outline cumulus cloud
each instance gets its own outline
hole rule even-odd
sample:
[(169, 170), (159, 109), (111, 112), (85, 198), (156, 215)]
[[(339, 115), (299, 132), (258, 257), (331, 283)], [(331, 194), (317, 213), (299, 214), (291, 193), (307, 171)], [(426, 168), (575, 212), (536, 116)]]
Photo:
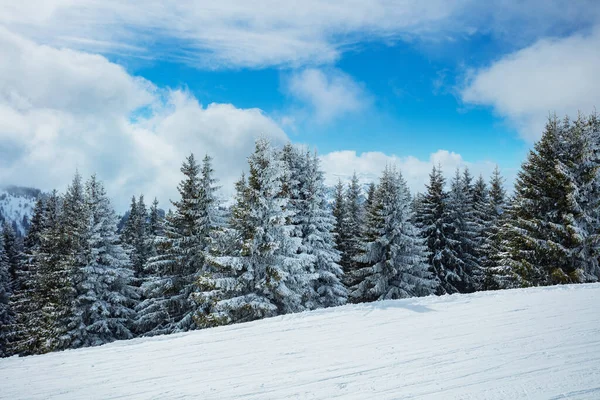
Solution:
[(524, 138), (530, 141), (538, 139), (541, 135), (545, 121), (549, 113), (557, 113), (559, 117), (565, 114), (575, 116), (578, 111), (587, 113), (592, 111), (594, 106), (600, 106), (600, 51), (600, 27), (589, 34), (577, 34), (561, 39), (543, 39), (526, 48), (504, 57), (488, 67), (470, 72), (471, 76), (461, 93), (463, 102), (479, 105), (490, 106), (497, 114), (508, 119), (519, 131)]
[(360, 84), (356, 82), (348, 75), (338, 70), (329, 70), (325, 71), (311, 68), (292, 75), (288, 83), (288, 89), (289, 93), (308, 106), (318, 122), (322, 123), (331, 121), (345, 114), (360, 111), (366, 108), (370, 102), (370, 96)]
[[(356, 151), (345, 150), (328, 153), (320, 157), (323, 168), (327, 171), (326, 184), (333, 185), (340, 179), (346, 182), (354, 170), (362, 183), (377, 182), (386, 165), (396, 166), (402, 173), (412, 193), (423, 192), (433, 166), (440, 166), (448, 181), (453, 176), (457, 168), (463, 169), (467, 166), (474, 176), (482, 175), (487, 179), (495, 168), (495, 164), (489, 161), (477, 161), (471, 162), (467, 161), (459, 154), (445, 150), (439, 150), (431, 154), (426, 161), (413, 156), (400, 157), (395, 155), (389, 155), (382, 152), (364, 152), (358, 155)], [(510, 172), (504, 171), (508, 184), (512, 183), (513, 177)]]
[(333, 0), (329, 1), (309, 0), (282, 5), (280, 0), (263, 0), (259, 1), (235, 0), (210, 1), (150, 0), (142, 2), (130, 0), (25, 0), (0, 2), (0, 23), (33, 39), (49, 44), (105, 53), (132, 54), (144, 57), (164, 57), (175, 58), (206, 68), (235, 67), (293, 66), (329, 63), (338, 59), (343, 51), (360, 42), (421, 39), (444, 40), (460, 35), (482, 32), (505, 36), (512, 41), (528, 40), (550, 32), (555, 34), (596, 21), (600, 13), (596, 0), (554, 0), (502, 0), (491, 2), (476, 0)]
[(184, 91), (159, 89), (147, 81), (130, 75), (121, 67), (98, 55), (40, 45), (4, 30), (0, 31), (0, 103), (0, 182), (34, 186), (46, 190), (54, 188), (65, 189), (76, 168), (86, 175), (96, 172), (107, 184), (109, 192), (122, 209), (130, 195), (142, 193), (149, 197), (157, 196), (164, 206), (168, 207), (168, 199), (176, 199), (176, 186), (180, 178), (179, 167), (184, 157), (193, 151), (200, 159), (206, 153), (214, 157), (215, 170), (226, 192), (245, 167), (245, 158), (252, 149), (255, 137), (267, 136), (277, 143), (287, 142), (287, 136), (274, 121), (257, 109), (240, 109), (228, 104), (201, 105), (192, 95)]

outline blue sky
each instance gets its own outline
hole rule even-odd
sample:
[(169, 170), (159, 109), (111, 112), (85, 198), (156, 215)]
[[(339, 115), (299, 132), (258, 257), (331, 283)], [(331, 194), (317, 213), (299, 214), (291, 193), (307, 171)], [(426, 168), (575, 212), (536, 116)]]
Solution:
[(81, 2), (72, 4), (57, 0), (29, 0), (0, 6), (0, 68), (0, 182), (33, 185), (45, 190), (65, 187), (76, 167), (86, 175), (95, 172), (104, 179), (119, 208), (132, 194), (144, 193), (164, 201), (174, 197), (179, 163), (188, 152), (212, 154), (226, 196), (242, 169), (255, 137), (267, 135), (276, 145), (290, 141), (317, 148), (330, 183), (355, 171), (365, 180), (374, 179), (387, 163), (398, 164), (413, 191), (421, 190), (432, 165), (440, 163), (448, 175), (457, 167), (467, 167), (487, 177), (497, 163), (510, 185), (521, 162), (540, 133), (549, 111), (560, 115), (591, 111), (600, 101), (600, 4), (593, 0), (499, 0), (491, 3), (472, 0), (375, 0), (367, 3), (353, 0), (309, 1), (284, 5), (280, 1), (264, 0), (252, 3), (236, 0), (183, 2), (174, 0)]

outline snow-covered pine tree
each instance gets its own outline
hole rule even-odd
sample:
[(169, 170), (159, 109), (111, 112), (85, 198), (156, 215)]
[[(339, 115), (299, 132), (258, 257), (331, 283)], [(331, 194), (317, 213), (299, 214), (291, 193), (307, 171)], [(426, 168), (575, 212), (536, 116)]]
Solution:
[(11, 289), (11, 293), (13, 289), (18, 289), (18, 273), (20, 265), (20, 257), (21, 247), (12, 223), (7, 220), (2, 225), (3, 246), (8, 265), (9, 274)]
[(579, 217), (577, 222), (584, 236), (582, 240), (582, 247), (579, 253), (584, 256), (587, 262), (584, 266), (583, 281), (600, 281), (600, 164), (600, 119), (595, 111), (583, 121), (581, 117), (575, 123), (574, 130), (583, 129), (584, 149), (583, 162), (578, 166), (579, 186), (576, 201), (580, 211)]
[(347, 190), (339, 179), (336, 190), (333, 214), (336, 220), (335, 229), (337, 248), (341, 254), (341, 258), (339, 263), (342, 267), (344, 272), (344, 281), (347, 287), (354, 285), (354, 274), (359, 267), (356, 260), (361, 248), (361, 240), (364, 215), (364, 208), (361, 202), (361, 189), (357, 175), (354, 173)]
[[(164, 215), (159, 208), (159, 201), (155, 198), (150, 208), (148, 217), (147, 232), (146, 238), (147, 242), (146, 244), (148, 251), (148, 259), (154, 257), (158, 254), (157, 251), (157, 242), (158, 238), (162, 236), (164, 231)], [(144, 275), (147, 273), (144, 271)], [(144, 264), (144, 269), (146, 266)]]
[[(0, 264), (4, 264), (0, 268), (7, 271), (0, 271), (0, 275), (7, 273), (5, 277), (0, 276), (0, 280), (6, 279), (6, 282), (0, 282), (0, 289), (0, 356), (4, 355), (7, 356), (14, 352), (13, 345), (15, 338), (14, 332), (16, 319), (14, 306), (15, 295), (18, 291), (20, 286), (19, 273), (21, 263), (20, 256), (19, 242), (12, 224), (4, 220), (0, 243)], [(2, 323), (4, 318), (8, 317), (5, 324)]]
[(361, 233), (364, 220), (364, 213), (363, 206), (361, 203), (361, 190), (359, 180), (355, 171), (354, 172), (346, 194), (347, 199), (346, 201), (348, 216), (348, 243), (347, 245), (350, 259), (353, 260), (359, 254), (360, 248)]
[(10, 307), (10, 303), (12, 292), (10, 275), (9, 271), (10, 267), (8, 257), (5, 250), (4, 241), (2, 236), (0, 236), (0, 357), (5, 357), (10, 356), (13, 352), (10, 345), (10, 329), (14, 324), (14, 314)]
[[(503, 180), (497, 165), (490, 179), (488, 195), (488, 201), (485, 207), (487, 218), (484, 219), (486, 224), (482, 234), (483, 241), (480, 248), (481, 259), (481, 263), (483, 270), (483, 281), (481, 286), (481, 290), (496, 290), (510, 285), (511, 278), (511, 273), (503, 270), (499, 268), (498, 259), (501, 249), (501, 239), (499, 234), (500, 228), (503, 223), (504, 213), (506, 206), (506, 192), (503, 186)], [(505, 278), (509, 279), (505, 283)]]
[(73, 312), (79, 328), (71, 344), (73, 348), (101, 345), (115, 340), (131, 338), (130, 325), (134, 315), (133, 308), (137, 293), (130, 284), (133, 274), (129, 258), (119, 241), (117, 233), (117, 219), (102, 184), (94, 175), (88, 181), (85, 186), (85, 197), (88, 220), (87, 257), (86, 264), (79, 268), (80, 280), (77, 286), (77, 296), (73, 304)]
[(38, 274), (38, 267), (35, 255), (39, 250), (41, 242), (41, 237), (44, 227), (45, 200), (41, 195), (36, 202), (32, 215), (28, 231), (24, 239), (19, 270), (17, 276), (17, 282), (11, 298), (11, 307), (14, 311), (15, 315), (15, 322), (11, 329), (11, 340), (15, 355), (16, 354), (28, 355), (30, 337), (29, 333), (32, 329), (39, 316), (39, 311), (38, 307), (35, 303), (35, 285)]
[(459, 279), (453, 286), (461, 293), (468, 293), (474, 290), (473, 274), (478, 271), (478, 267), (476, 257), (474, 253), (475, 237), (474, 214), (472, 198), (472, 178), (466, 169), (462, 176), (457, 168), (454, 178), (451, 182), (451, 188), (447, 200), (447, 204), (448, 220), (451, 227), (446, 237), (447, 241), (447, 245), (451, 248), (450, 256), (446, 263), (446, 268), (452, 271), (457, 275)]
[(434, 166), (429, 176), (429, 182), (426, 186), (426, 192), (422, 197), (416, 219), (418, 225), (427, 244), (429, 256), (428, 262), (432, 272), (439, 282), (436, 292), (438, 294), (450, 294), (458, 292), (461, 285), (461, 277), (454, 269), (457, 254), (451, 237), (453, 228), (447, 206), (448, 193), (444, 190), (445, 180), (440, 168)]
[(595, 115), (590, 116), (589, 119), (580, 114), (575, 122), (565, 119), (560, 130), (561, 153), (558, 162), (558, 169), (568, 178), (570, 191), (567, 203), (571, 212), (565, 216), (571, 229), (567, 232), (573, 237), (569, 243), (573, 245), (569, 250), (569, 270), (562, 270), (568, 277), (567, 282), (596, 282), (600, 276), (600, 267), (598, 261), (600, 254), (600, 161), (598, 133), (589, 128), (593, 126)]
[(88, 263), (91, 250), (89, 246), (90, 232), (90, 214), (86, 197), (85, 188), (80, 175), (77, 171), (63, 198), (60, 220), (60, 242), (62, 246), (62, 251), (58, 253), (62, 258), (59, 263), (59, 267), (63, 286), (65, 290), (65, 297), (60, 299), (60, 306), (65, 313), (66, 323), (61, 322), (55, 326), (62, 333), (57, 336), (58, 346), (55, 350), (78, 347), (85, 341), (86, 329), (83, 313), (86, 311), (77, 307), (77, 300), (81, 293), (81, 286), (86, 279), (84, 269)]
[(126, 245), (126, 250), (131, 251), (136, 238), (137, 225), (137, 221), (139, 221), (137, 207), (138, 209), (138, 203), (136, 197), (132, 196), (128, 215), (120, 234), (122, 243)]
[(299, 223), (302, 241), (300, 252), (313, 256), (313, 260), (310, 265), (309, 273), (316, 274), (313, 283), (313, 291), (309, 299), (305, 301), (305, 306), (310, 309), (342, 305), (346, 303), (348, 292), (342, 281), (343, 275), (342, 267), (338, 263), (340, 259), (339, 253), (335, 248), (335, 240), (333, 234), (335, 220), (327, 204), (325, 193), (324, 174), (320, 167), (316, 153), (312, 156), (306, 151), (304, 172), (301, 176), (300, 197), (303, 205), (297, 211), (296, 219)]
[(136, 286), (140, 285), (144, 276), (144, 268), (149, 258), (150, 251), (147, 231), (148, 219), (148, 212), (144, 200), (144, 196), (141, 194), (136, 202), (135, 195), (132, 199), (128, 217), (124, 227), (121, 233), (121, 241), (124, 244), (130, 259), (134, 273), (135, 282)]
[(212, 269), (198, 279), (198, 286), (203, 290), (195, 295), (200, 308), (196, 319), (199, 326), (203, 327), (249, 321), (276, 315), (303, 310), (303, 296), (310, 287), (311, 275), (306, 272), (308, 257), (298, 258), (296, 254), (301, 240), (291, 236), (292, 226), (286, 225), (292, 218), (287, 197), (282, 196), (282, 178), (286, 172), (285, 164), (273, 150), (268, 140), (260, 138), (256, 142), (254, 153), (248, 159), (250, 170), (248, 181), (240, 180), (236, 186), (236, 203), (233, 208), (230, 226), (236, 230), (230, 233), (235, 245), (228, 253), (209, 258)]
[(72, 282), (71, 273), (72, 258), (71, 251), (71, 243), (69, 239), (69, 228), (63, 224), (62, 200), (54, 190), (47, 199), (44, 215), (43, 229), (40, 234), (40, 242), (39, 249), (33, 253), (38, 266), (32, 299), (34, 306), (38, 311), (30, 317), (30, 328), (28, 332), (29, 339), (25, 346), (22, 346), (22, 354), (36, 354), (65, 349), (71, 343), (66, 336), (72, 310), (71, 306), (75, 297), (75, 290)]
[(192, 295), (196, 289), (195, 282), (199, 275), (206, 271), (206, 259), (211, 239), (211, 234), (215, 227), (217, 205), (215, 194), (216, 189), (210, 157), (206, 157), (201, 168), (192, 154), (184, 161), (181, 170), (185, 177), (179, 184), (178, 189), (181, 199), (173, 202), (175, 210), (167, 215), (164, 226), (164, 237), (157, 239), (158, 255), (149, 260), (146, 269), (150, 275), (142, 286), (145, 299), (137, 306), (138, 318), (136, 323), (138, 330), (147, 335), (154, 335), (191, 330), (196, 328), (194, 317), (197, 307)]
[(344, 278), (347, 285), (352, 277), (352, 264), (353, 260), (351, 259), (350, 252), (347, 246), (349, 237), (348, 233), (349, 231), (348, 227), (349, 223), (348, 209), (345, 194), (345, 189), (341, 179), (338, 179), (335, 189), (334, 200), (332, 212), (335, 220), (334, 227), (334, 232), (336, 243), (336, 247), (340, 254), (340, 259), (339, 263), (342, 267), (344, 272)]
[(400, 173), (394, 169), (386, 166), (377, 189), (377, 194), (374, 201), (378, 203), (374, 209), (378, 211), (377, 228), (372, 234), (379, 233), (372, 241), (367, 242), (359, 261), (365, 266), (357, 272), (357, 276), (360, 280), (352, 289), (350, 295), (355, 302), (362, 302), (428, 295), (434, 292), (435, 281), (433, 275), (428, 271), (426, 247), (418, 229), (413, 225), (413, 212), (411, 208), (411, 197), (405, 182)]
[(501, 230), (503, 241), (503, 249), (499, 268), (513, 274), (514, 286), (544, 285), (577, 281), (579, 276), (572, 262), (572, 249), (580, 245), (577, 228), (573, 223), (574, 208), (572, 203), (573, 187), (567, 172), (559, 166), (565, 163), (569, 154), (566, 154), (561, 131), (563, 127), (555, 117), (549, 119), (542, 137), (530, 152), (518, 175), (515, 186), (515, 195), (506, 220)]

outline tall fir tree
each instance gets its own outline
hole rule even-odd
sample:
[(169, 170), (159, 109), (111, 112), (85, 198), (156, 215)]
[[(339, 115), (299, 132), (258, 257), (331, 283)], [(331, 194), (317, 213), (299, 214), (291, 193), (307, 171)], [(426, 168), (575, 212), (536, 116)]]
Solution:
[(483, 280), (481, 290), (496, 290), (505, 287), (511, 286), (512, 276), (511, 272), (503, 269), (499, 262), (502, 243), (500, 229), (504, 221), (507, 204), (506, 192), (503, 185), (504, 181), (497, 166), (496, 166), (489, 183), (488, 203), (485, 209), (487, 212), (487, 218), (485, 227), (482, 236), (483, 242), (481, 246), (481, 263), (483, 270)]
[(101, 345), (115, 340), (131, 338), (130, 324), (134, 315), (132, 308), (137, 295), (130, 283), (133, 276), (129, 258), (119, 241), (117, 233), (117, 219), (102, 184), (94, 175), (88, 181), (85, 186), (85, 197), (88, 219), (86, 251), (87, 257), (85, 264), (79, 269), (80, 278), (77, 288), (77, 295), (73, 304), (74, 319), (77, 323), (77, 335), (71, 344), (73, 348)]
[(258, 139), (254, 152), (248, 159), (250, 173), (247, 182), (240, 180), (236, 186), (237, 193), (230, 226), (236, 228), (231, 234), (236, 246), (226, 255), (209, 257), (213, 269), (199, 278), (198, 285), (202, 290), (195, 297), (200, 307), (196, 320), (201, 327), (248, 321), (281, 314), (304, 310), (303, 301), (310, 287), (312, 275), (307, 273), (309, 257), (296, 257), (302, 239), (291, 235), (294, 227), (287, 224), (294, 219), (288, 201), (282, 190), (283, 178), (287, 172), (285, 164), (266, 139)]
[(450, 213), (448, 209), (448, 194), (445, 190), (445, 180), (440, 167), (434, 166), (429, 176), (429, 182), (426, 186), (426, 192), (422, 197), (416, 219), (418, 225), (427, 244), (429, 256), (428, 262), (432, 272), (439, 282), (436, 292), (438, 294), (450, 294), (459, 292), (462, 282), (462, 278), (456, 269), (457, 259), (456, 247), (453, 237), (453, 227)]
[(14, 288), (18, 290), (19, 277), (18, 275), (20, 264), (20, 257), (21, 247), (15, 230), (12, 223), (7, 220), (3, 223), (2, 227), (3, 245), (5, 256), (7, 259), (9, 276), (11, 284), (11, 292)]
[(45, 199), (41, 195), (36, 202), (30, 222), (28, 231), (24, 239), (23, 252), (22, 250), (19, 270), (17, 276), (17, 283), (11, 299), (11, 307), (14, 311), (15, 315), (15, 322), (11, 329), (11, 339), (12, 345), (16, 354), (27, 354), (29, 346), (30, 336), (29, 332), (33, 330), (34, 325), (39, 316), (39, 305), (35, 304), (36, 291), (36, 280), (38, 277), (38, 264), (35, 255), (39, 251), (41, 243), (41, 237), (44, 227)]
[(577, 281), (580, 279), (577, 265), (572, 262), (573, 249), (581, 245), (581, 240), (574, 219), (576, 213), (573, 194), (574, 188), (567, 169), (563, 167), (573, 155), (568, 154), (563, 139), (563, 126), (555, 117), (549, 119), (542, 137), (530, 152), (519, 173), (516, 181), (514, 198), (506, 221), (502, 228), (503, 248), (500, 267), (512, 275), (512, 286), (544, 285)]
[(10, 272), (9, 271), (10, 267), (4, 244), (4, 240), (0, 236), (0, 357), (6, 357), (12, 354), (12, 351), (9, 338), (11, 333), (10, 329), (14, 324), (14, 314), (10, 307), (12, 291), (11, 286)]
[(386, 167), (377, 190), (377, 194), (372, 201), (371, 210), (377, 213), (377, 218), (371, 219), (372, 223), (377, 223), (372, 231), (373, 238), (364, 245), (364, 249), (359, 261), (365, 266), (357, 272), (357, 276), (360, 280), (352, 289), (351, 296), (355, 302), (360, 302), (428, 295), (433, 293), (435, 289), (435, 282), (433, 276), (428, 269), (426, 247), (418, 229), (413, 225), (413, 212), (411, 206), (411, 197), (405, 182), (400, 173), (390, 167)]
[(472, 177), (467, 169), (465, 169), (462, 176), (457, 168), (454, 178), (451, 183), (451, 188), (448, 196), (447, 203), (448, 218), (451, 228), (447, 237), (448, 241), (447, 243), (451, 250), (449, 258), (447, 262), (447, 267), (460, 278), (455, 282), (454, 286), (459, 292), (464, 293), (472, 292), (474, 289), (474, 275), (478, 274), (480, 269), (475, 251), (477, 229), (474, 209)]
[(338, 306), (346, 303), (348, 294), (343, 282), (343, 269), (338, 263), (340, 259), (340, 254), (335, 248), (335, 239), (333, 233), (335, 220), (327, 205), (325, 194), (324, 174), (320, 167), (316, 153), (312, 156), (307, 151), (304, 162), (305, 167), (302, 176), (301, 194), (302, 206), (298, 211), (297, 219), (299, 223), (302, 240), (300, 251), (313, 256), (308, 273), (314, 273), (312, 298), (307, 299), (305, 306), (309, 309)]
[(44, 216), (43, 228), (40, 234), (40, 245), (38, 250), (33, 253), (38, 266), (37, 274), (34, 285), (33, 301), (37, 312), (32, 315), (30, 327), (28, 331), (29, 340), (21, 346), (22, 354), (35, 354), (64, 349), (70, 344), (66, 335), (66, 330), (71, 312), (71, 306), (75, 296), (69, 267), (71, 260), (69, 251), (70, 247), (68, 228), (63, 225), (62, 210), (63, 201), (55, 190), (47, 198)]
[(334, 227), (334, 231), (337, 249), (341, 255), (340, 264), (344, 270), (345, 280), (349, 279), (352, 273), (352, 261), (349, 249), (348, 250), (349, 232), (349, 216), (344, 185), (339, 178), (335, 188), (335, 189), (332, 213), (335, 220)]
[(175, 208), (174, 212), (167, 215), (164, 226), (164, 236), (158, 240), (158, 255), (150, 259), (146, 268), (150, 276), (142, 286), (145, 299), (138, 306), (138, 319), (136, 323), (138, 330), (148, 335), (154, 335), (191, 330), (196, 328), (194, 317), (197, 307), (192, 295), (196, 290), (195, 281), (206, 269), (206, 260), (211, 239), (211, 234), (215, 227), (217, 203), (215, 193), (216, 189), (210, 157), (205, 158), (202, 167), (196, 162), (193, 153), (184, 161), (181, 170), (184, 176), (178, 187), (181, 200), (172, 202)]

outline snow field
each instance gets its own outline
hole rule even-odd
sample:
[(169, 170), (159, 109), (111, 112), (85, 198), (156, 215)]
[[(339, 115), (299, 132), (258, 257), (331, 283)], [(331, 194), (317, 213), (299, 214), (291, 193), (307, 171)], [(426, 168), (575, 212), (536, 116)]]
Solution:
[(21, 358), (0, 359), (0, 399), (378, 399), (600, 399), (600, 284), (587, 284), (420, 298), (346, 306), (181, 334), (117, 342), (99, 347)]

